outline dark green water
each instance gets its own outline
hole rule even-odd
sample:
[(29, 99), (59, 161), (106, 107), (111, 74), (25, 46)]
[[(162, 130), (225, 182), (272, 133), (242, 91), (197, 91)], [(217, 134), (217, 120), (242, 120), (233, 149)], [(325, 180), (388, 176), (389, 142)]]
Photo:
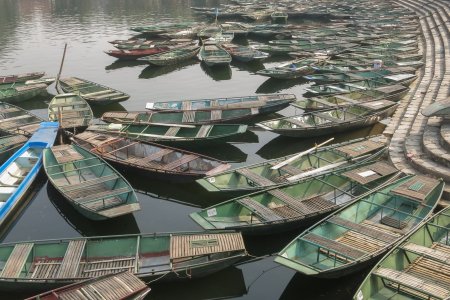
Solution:
[[(68, 50), (62, 76), (77, 76), (108, 85), (131, 94), (131, 99), (118, 105), (93, 109), (97, 117), (107, 110), (143, 110), (147, 101), (157, 101), (187, 98), (237, 96), (276, 92), (293, 93), (300, 98), (307, 84), (301, 81), (272, 81), (255, 74), (263, 65), (234, 64), (229, 68), (212, 70), (195, 61), (172, 67), (153, 68), (141, 63), (120, 62), (102, 52), (113, 47), (106, 41), (128, 38), (134, 34), (127, 29), (132, 26), (175, 20), (181, 21), (200, 20), (190, 12), (189, 6), (216, 6), (220, 1), (197, 0), (0, 0), (0, 75), (36, 71), (46, 71), (48, 76), (57, 74), (64, 44), (68, 42)], [(142, 210), (134, 215), (103, 222), (93, 222), (84, 218), (67, 205), (43, 177), (36, 185), (35, 194), (2, 238), (6, 242), (26, 240), (146, 232), (164, 232), (194, 230), (201, 230), (187, 215), (192, 212), (215, 203), (219, 199), (211, 199), (194, 184), (177, 184), (139, 178), (126, 174), (131, 184), (143, 193), (138, 194)], [(365, 274), (357, 274), (353, 277), (330, 281), (307, 278), (274, 263), (272, 257), (240, 265), (203, 279), (180, 283), (152, 285), (149, 299), (349, 299)], [(238, 166), (244, 163), (251, 163), (297, 152), (308, 148), (315, 143), (330, 138), (310, 139), (288, 139), (254, 128), (238, 142), (218, 147), (199, 149), (202, 153), (229, 161)], [(277, 252), (301, 231), (300, 227), (294, 232), (274, 236), (245, 239), (250, 254), (260, 256)], [(50, 97), (32, 100), (19, 105), (45, 118)], [(365, 129), (335, 137), (337, 141), (364, 136), (372, 132), (379, 132), (381, 127)], [(21, 299), (20, 295), (0, 294), (0, 299)], [(265, 62), (266, 67), (280, 63), (280, 59)], [(293, 109), (286, 109), (280, 113), (286, 115), (295, 113)], [(55, 92), (52, 85), (48, 92)]]

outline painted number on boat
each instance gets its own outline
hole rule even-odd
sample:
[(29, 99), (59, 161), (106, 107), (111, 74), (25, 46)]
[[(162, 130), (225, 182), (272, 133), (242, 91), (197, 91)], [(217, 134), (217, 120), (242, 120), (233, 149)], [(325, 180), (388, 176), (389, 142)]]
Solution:
[(217, 215), (217, 213), (216, 208), (210, 208), (212, 209), (208, 209), (207, 212), (208, 217), (212, 217)]
[(363, 172), (357, 174), (362, 177), (367, 177), (377, 174), (374, 171), (370, 170), (366, 171)]

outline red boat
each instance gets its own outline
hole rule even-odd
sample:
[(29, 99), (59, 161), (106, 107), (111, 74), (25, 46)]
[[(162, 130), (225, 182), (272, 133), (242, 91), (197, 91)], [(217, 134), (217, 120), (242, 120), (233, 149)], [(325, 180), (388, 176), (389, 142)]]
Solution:
[(143, 49), (121, 50), (113, 50), (105, 51), (105, 53), (116, 58), (124, 60), (136, 60), (136, 59), (150, 55), (156, 54), (170, 50), (170, 48), (166, 46), (157, 46), (147, 49)]

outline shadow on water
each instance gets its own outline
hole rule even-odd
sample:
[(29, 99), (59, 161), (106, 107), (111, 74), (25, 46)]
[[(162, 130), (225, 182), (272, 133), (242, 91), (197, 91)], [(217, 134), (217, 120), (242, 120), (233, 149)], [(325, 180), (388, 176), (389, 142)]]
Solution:
[(335, 279), (330, 279), (316, 278), (297, 273), (292, 278), (286, 287), (279, 299), (284, 300), (299, 299), (300, 294), (302, 299), (310, 299), (319, 300), (323, 299), (344, 300), (352, 299), (354, 294), (361, 283), (370, 270), (370, 268), (367, 268), (362, 271), (351, 275)]
[(114, 234), (114, 235), (127, 234), (133, 234), (140, 233), (136, 220), (132, 214), (126, 215), (109, 220), (101, 221), (93, 221), (88, 219), (74, 209), (62, 195), (49, 183), (47, 186), (47, 194), (49, 199), (63, 219), (72, 227), (83, 236), (102, 236)]
[(188, 67), (199, 63), (200, 62), (196, 59), (191, 59), (175, 64), (176, 65), (160, 66), (154, 66), (152, 65), (147, 67), (143, 69), (138, 78), (141, 79), (149, 79), (168, 74), (172, 72), (184, 69)]
[(289, 89), (295, 86), (299, 85), (306, 84), (308, 81), (302, 78), (292, 79), (288, 80), (284, 80), (272, 78), (270, 78), (265, 81), (257, 88), (256, 93), (275, 93), (279, 92), (283, 90)]
[(262, 62), (260, 61), (243, 62), (237, 61), (233, 59), (231, 65), (241, 71), (247, 71), (252, 73), (256, 73), (256, 72), (265, 68)]
[(145, 298), (151, 300), (165, 299), (163, 300), (172, 299), (194, 300), (203, 299), (224, 299), (240, 297), (248, 293), (247, 292), (244, 276), (241, 269), (235, 267), (231, 267), (219, 272), (198, 280), (195, 279), (187, 281), (169, 284), (160, 284), (150, 285), (152, 289), (150, 295)]
[[(121, 103), (117, 102), (116, 103), (112, 103), (107, 105), (91, 105), (91, 108), (93, 112), (95, 118), (100, 118), (103, 114), (104, 113), (110, 111), (126, 111), (126, 109)], [(129, 99), (125, 101), (128, 101), (132, 99)]]
[(201, 68), (204, 72), (207, 75), (215, 81), (230, 80), (232, 76), (232, 70), (230, 66), (229, 65), (225, 66), (210, 67), (205, 64), (205, 63), (201, 62), (200, 67), (201, 65)]
[(147, 62), (138, 60), (116, 60), (111, 64), (105, 67), (105, 70), (115, 70), (127, 67), (134, 67), (139, 66), (148, 65)]
[(344, 135), (340, 134), (334, 135), (328, 135), (310, 138), (299, 138), (280, 136), (273, 139), (260, 148), (256, 153), (264, 159), (271, 159), (292, 154), (309, 149), (316, 144), (319, 144), (331, 138), (335, 138), (329, 145), (346, 141), (352, 139), (360, 138), (372, 135), (380, 134), (383, 130), (385, 126), (381, 124), (376, 124), (376, 125), (348, 132)]

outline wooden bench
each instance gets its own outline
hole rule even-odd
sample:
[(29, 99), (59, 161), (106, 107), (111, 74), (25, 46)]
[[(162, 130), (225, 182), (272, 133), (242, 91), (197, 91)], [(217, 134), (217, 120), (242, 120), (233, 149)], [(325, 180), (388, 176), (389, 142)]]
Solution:
[(184, 123), (190, 123), (194, 122), (196, 113), (196, 111), (185, 111), (183, 112), (182, 121)]
[(265, 221), (270, 221), (268, 222), (276, 221), (284, 219), (278, 215), (271, 210), (271, 209), (248, 197), (247, 197), (240, 199), (236, 201), (251, 211), (256, 215), (261, 218)]
[(395, 242), (400, 236), (393, 235), (377, 230), (372, 227), (362, 225), (342, 218), (338, 216), (333, 216), (326, 221), (340, 226), (345, 228), (376, 239), (384, 242), (391, 243)]
[(82, 255), (86, 244), (86, 240), (82, 239), (78, 240), (73, 240), (69, 242), (63, 259), (57, 274), (57, 278), (72, 278), (77, 277), (78, 270)]
[(212, 110), (211, 113), (211, 118), (209, 119), (214, 120), (220, 120), (222, 117), (222, 110)]
[(394, 228), (401, 229), (405, 228), (407, 225), (407, 223), (398, 219), (388, 216), (385, 216), (380, 219), (380, 223)]
[(162, 166), (163, 169), (168, 170), (172, 170), (182, 165), (190, 162), (198, 158), (199, 158), (199, 156), (192, 154), (186, 154), (181, 157), (181, 158), (171, 162), (167, 164)]
[(177, 126), (173, 127), (175, 126), (171, 127), (170, 126), (164, 135), (165, 136), (176, 136), (176, 135), (180, 129), (181, 128)]
[(183, 101), (182, 104), (182, 110), (192, 110), (192, 102), (190, 101)]
[(7, 260), (0, 276), (7, 278), (18, 278), (23, 269), (34, 244), (32, 243), (25, 243), (21, 244), (16, 244), (13, 249)]
[(260, 186), (270, 186), (274, 185), (274, 182), (266, 178), (255, 173), (250, 170), (245, 168), (240, 168), (242, 169), (236, 169), (236, 173), (247, 178), (248, 179)]
[(306, 206), (302, 203), (301, 204), (301, 199), (297, 199), (285, 193), (279, 189), (272, 189), (274, 190), (269, 190), (266, 192), (280, 200), (290, 207), (303, 215), (304, 215), (308, 214), (313, 212)]
[(89, 186), (97, 185), (101, 183), (104, 183), (109, 181), (118, 179), (120, 177), (116, 174), (113, 174), (109, 175), (84, 181), (81, 182), (77, 184), (70, 184), (63, 186), (59, 187), (62, 188), (60, 189), (67, 192), (74, 191), (79, 189), (83, 189)]
[(209, 133), (213, 126), (214, 125), (202, 125), (196, 135), (196, 138), (200, 138), (207, 137)]
[(327, 238), (317, 235), (313, 233), (308, 233), (302, 237), (302, 239), (324, 250), (328, 253), (330, 251), (338, 255), (348, 259), (355, 260), (365, 255), (367, 253), (354, 248), (340, 243), (334, 240), (331, 240)]
[(83, 264), (82, 263), (83, 268), (81, 273), (82, 273), (84, 277), (89, 277), (89, 278), (97, 276), (105, 275), (106, 274), (117, 273), (118, 271), (125, 270), (133, 272), (134, 270), (136, 258), (134, 255), (131, 257), (125, 257), (106, 259), (101, 259), (97, 260), (87, 261)]
[(430, 297), (435, 297), (439, 299), (447, 299), (450, 295), (450, 291), (443, 287), (438, 285), (405, 273), (404, 272), (381, 267), (372, 273), (375, 275), (390, 282), (397, 285), (397, 289), (401, 290), (405, 288), (413, 290), (420, 294), (424, 294)]
[(84, 197), (81, 197), (74, 200), (78, 203), (86, 204), (85, 203), (102, 199), (110, 198), (115, 197), (122, 194), (130, 192), (130, 191), (129, 187), (123, 187), (123, 188), (111, 190), (108, 190), (88, 195)]
[[(441, 262), (450, 265), (450, 253), (448, 253), (435, 249), (416, 244), (412, 243), (407, 243), (401, 247), (403, 249), (421, 256)], [(450, 248), (449, 246), (444, 246), (449, 248)]]

